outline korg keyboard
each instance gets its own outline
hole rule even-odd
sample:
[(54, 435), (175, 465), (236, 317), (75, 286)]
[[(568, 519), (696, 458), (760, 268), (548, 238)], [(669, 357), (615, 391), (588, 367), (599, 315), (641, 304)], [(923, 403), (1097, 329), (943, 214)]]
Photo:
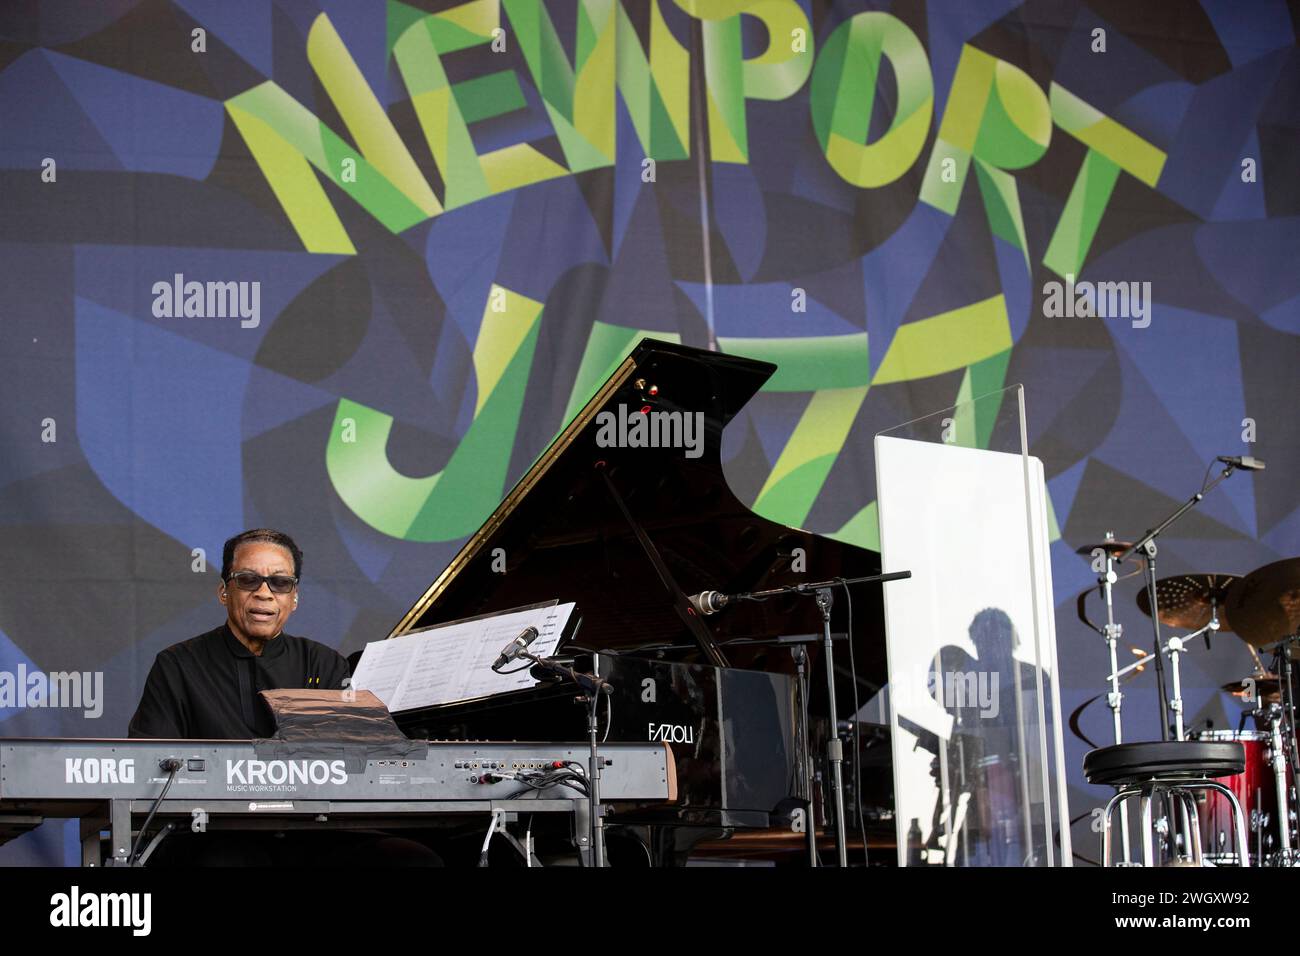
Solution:
[[(83, 863), (97, 866), (99, 827), (112, 829), (112, 862), (126, 865), (131, 855), (132, 818), (147, 815), (157, 804), (156, 819), (203, 819), (218, 827), (249, 828), (410, 825), (416, 820), (454, 814), (564, 813), (573, 815), (575, 840), (581, 852), (588, 850), (589, 805), (585, 787), (588, 744), (410, 741), (407, 754), (375, 754), (371, 748), (326, 742), (289, 746), (280, 741), (0, 738), (0, 843), (9, 840), (50, 818), (82, 818)], [(677, 798), (675, 764), (667, 743), (603, 743), (600, 793), (601, 803), (669, 804)]]

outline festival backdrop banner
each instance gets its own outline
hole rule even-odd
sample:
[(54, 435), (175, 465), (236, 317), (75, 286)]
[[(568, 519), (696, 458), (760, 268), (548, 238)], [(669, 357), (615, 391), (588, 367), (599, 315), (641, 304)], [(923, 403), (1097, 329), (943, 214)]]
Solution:
[[(221, 541), (244, 527), (270, 525), (293, 533), (307, 552), (301, 606), (290, 629), (350, 652), (387, 631), (627, 350), (644, 335), (776, 361), (780, 369), (724, 436), (725, 473), (739, 497), (763, 517), (875, 549), (872, 435), (899, 422), (1023, 382), (1032, 453), (1046, 466), (1064, 712), (1104, 691), (1105, 646), (1073, 617), (1073, 596), (1096, 577), (1079, 545), (1142, 532), (1194, 491), (1215, 454), (1255, 454), (1269, 471), (1232, 479), (1162, 539), (1161, 573), (1242, 572), (1300, 552), (1300, 428), (1294, 406), (1300, 355), (1300, 63), (1296, 4), (1281, 0), (814, 2), (807, 0), (103, 0), (49, 0), (0, 8), (0, 735), (120, 736), (157, 651), (216, 625)], [(1251, 669), (1244, 647), (1227, 635), (1183, 663), (1188, 723), (1235, 724), (1239, 706), (1215, 688)], [(1104, 700), (1085, 710), (1067, 746), (1076, 851), (1091, 853), (1090, 813), (1106, 794), (1081, 782), (1082, 737), (1109, 742)], [(75, 827), (52, 825), (0, 849), (0, 862), (74, 861)], [(1129, 738), (1156, 737), (1154, 692), (1139, 680), (1126, 701)], [(1148, 643), (1128, 583), (1119, 599), (1134, 647)]]

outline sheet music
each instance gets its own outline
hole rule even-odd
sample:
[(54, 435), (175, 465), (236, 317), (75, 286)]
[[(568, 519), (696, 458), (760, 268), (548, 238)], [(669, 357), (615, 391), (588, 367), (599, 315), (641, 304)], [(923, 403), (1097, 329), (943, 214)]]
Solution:
[(350, 686), (373, 691), (393, 713), (416, 708), (465, 700), (536, 686), (523, 661), (512, 661), (504, 667), (508, 671), (519, 669), (515, 674), (496, 674), (490, 666), (503, 649), (527, 627), (534, 626), (540, 632), (528, 650), (539, 658), (552, 655), (576, 604), (570, 603), (538, 607), (436, 626), (393, 639), (371, 642), (366, 646)]

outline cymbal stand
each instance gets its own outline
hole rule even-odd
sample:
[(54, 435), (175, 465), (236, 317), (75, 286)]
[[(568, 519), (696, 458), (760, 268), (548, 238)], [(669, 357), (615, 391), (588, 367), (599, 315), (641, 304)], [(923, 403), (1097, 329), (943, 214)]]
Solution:
[(1284, 859), (1288, 858), (1292, 849), (1291, 830), (1291, 802), (1289, 798), (1286, 775), (1287, 762), (1281, 729), (1283, 721), (1282, 713), (1283, 709), (1279, 704), (1274, 703), (1267, 706), (1266, 715), (1269, 728), (1269, 762), (1273, 773), (1276, 792), (1279, 822), (1279, 848)]
[[(1114, 744), (1122, 743), (1122, 722), (1121, 718), (1122, 702), (1118, 661), (1118, 642), (1122, 634), (1122, 625), (1115, 621), (1113, 598), (1113, 586), (1117, 580), (1113, 551), (1103, 548), (1105, 556), (1105, 569), (1098, 579), (1106, 609), (1106, 623), (1102, 632), (1108, 648), (1110, 663), (1110, 688), (1107, 698), (1107, 704), (1112, 713)], [(1130, 859), (1130, 837), (1127, 804), (1119, 806), (1123, 860), (1127, 863)], [(1113, 532), (1107, 531), (1105, 537), (1107, 542), (1114, 540)]]
[(1170, 702), (1170, 709), (1174, 712), (1177, 741), (1186, 740), (1183, 716), (1183, 701), (1181, 695), (1181, 685), (1179, 659), (1180, 655), (1187, 652), (1186, 643), (1201, 635), (1205, 635), (1208, 649), (1210, 635), (1218, 631), (1220, 626), (1217, 616), (1217, 604), (1211, 600), (1211, 619), (1206, 625), (1186, 637), (1171, 637), (1166, 645), (1171, 661), (1173, 696)]
[(590, 748), (588, 766), (588, 795), (591, 831), (589, 837), (593, 867), (606, 867), (604, 823), (605, 809), (600, 799), (600, 780), (604, 760), (599, 756), (598, 739), (598, 713), (599, 703), (603, 696), (613, 692), (610, 683), (595, 675), (582, 672), (553, 660), (539, 657), (524, 650), (518, 653), (518, 657), (529, 660), (545, 669), (569, 679), (584, 691), (585, 697), (578, 700), (588, 705), (588, 732)]
[[(1174, 695), (1166, 701), (1167, 708), (1174, 711), (1175, 730), (1179, 740), (1187, 740), (1183, 727), (1183, 701), (1178, 662), (1179, 655), (1192, 653), (1189, 644), (1198, 637), (1219, 631), (1218, 615), (1217, 611), (1211, 611), (1214, 615), (1204, 627), (1180, 637), (1170, 637), (1162, 647), (1160, 657), (1169, 654), (1174, 681)], [(1157, 654), (1147, 653), (1121, 670), (1109, 672), (1113, 683), (1118, 683), (1119, 678), (1157, 658)]]
[(1183, 701), (1181, 695), (1180, 667), (1179, 662), (1180, 655), (1187, 652), (1187, 643), (1205, 634), (1207, 649), (1211, 635), (1219, 630), (1221, 625), (1217, 617), (1217, 604), (1211, 600), (1211, 619), (1205, 626), (1184, 637), (1171, 637), (1166, 645), (1171, 661), (1173, 692), (1170, 706), (1175, 718), (1176, 740), (1186, 740), (1183, 716)]
[(1297, 748), (1296, 700), (1293, 678), (1293, 654), (1300, 649), (1300, 634), (1286, 639), (1279, 649), (1279, 660), (1276, 672), (1280, 679), (1280, 689), (1285, 717), (1289, 731), (1287, 756), (1296, 779), (1300, 781), (1300, 752)]
[(1175, 727), (1175, 739), (1179, 741), (1185, 740), (1185, 732), (1183, 718), (1183, 701), (1181, 695), (1181, 688), (1179, 658), (1184, 649), (1183, 641), (1177, 637), (1171, 637), (1167, 642), (1166, 646), (1169, 652), (1171, 662), (1172, 692), (1170, 707), (1174, 715)]
[(1277, 649), (1275, 672), (1278, 676), (1281, 704), (1271, 707), (1269, 716), (1271, 757), (1278, 797), (1282, 862), (1288, 866), (1295, 864), (1292, 835), (1297, 809), (1295, 795), (1288, 786), (1286, 772), (1288, 763), (1292, 769), (1292, 781), (1300, 780), (1300, 765), (1296, 752), (1296, 714), (1291, 653), (1294, 646), (1300, 645), (1300, 638), (1293, 636), (1281, 642)]
[[(1206, 625), (1190, 635), (1182, 638), (1176, 636), (1169, 639), (1166, 645), (1171, 661), (1172, 692), (1173, 696), (1169, 706), (1174, 713), (1176, 740), (1181, 741), (1186, 739), (1183, 714), (1184, 710), (1181, 692), (1180, 654), (1186, 653), (1186, 642), (1204, 634), (1208, 648), (1210, 634), (1216, 632), (1220, 626), (1217, 616), (1217, 605), (1212, 601), (1211, 606), (1211, 619)], [(1191, 848), (1198, 836), (1194, 831), (1194, 822), (1187, 813), (1185, 808), (1176, 802), (1172, 807), (1175, 817), (1175, 822), (1181, 824), (1186, 847)]]
[[(1120, 671), (1112, 670), (1111, 675), (1112, 685), (1117, 687), (1121, 676), (1166, 653), (1170, 655), (1173, 689), (1173, 698), (1166, 703), (1174, 715), (1177, 740), (1186, 740), (1183, 718), (1183, 702), (1181, 696), (1180, 655), (1189, 653), (1188, 643), (1203, 635), (1209, 635), (1220, 628), (1216, 610), (1212, 607), (1212, 619), (1203, 627), (1184, 637), (1170, 637), (1162, 649), (1162, 655), (1148, 654)], [(1189, 843), (1192, 837), (1190, 821), (1180, 805), (1175, 802), (1171, 808), (1175, 817), (1174, 823), (1183, 830)], [(1114, 650), (1112, 646), (1112, 660), (1114, 660)], [(1127, 822), (1122, 815), (1121, 822)]]

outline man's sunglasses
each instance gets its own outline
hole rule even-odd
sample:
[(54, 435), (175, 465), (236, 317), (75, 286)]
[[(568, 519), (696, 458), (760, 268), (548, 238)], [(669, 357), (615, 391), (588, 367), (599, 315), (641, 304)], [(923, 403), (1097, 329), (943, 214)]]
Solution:
[(291, 593), (298, 584), (298, 578), (291, 575), (278, 574), (263, 576), (251, 571), (240, 571), (232, 573), (226, 581), (244, 591), (255, 592), (260, 590), (263, 582), (267, 583), (271, 592), (279, 594)]

